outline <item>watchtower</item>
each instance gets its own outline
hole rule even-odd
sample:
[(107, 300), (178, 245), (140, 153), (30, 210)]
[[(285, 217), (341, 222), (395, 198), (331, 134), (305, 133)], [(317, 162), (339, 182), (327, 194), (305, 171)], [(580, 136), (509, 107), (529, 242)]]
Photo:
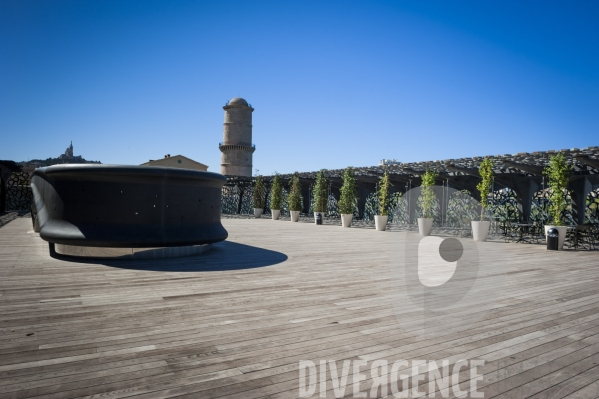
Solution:
[(220, 143), (219, 148), (222, 153), (221, 160), (221, 174), (235, 176), (252, 176), (252, 157), (256, 147), (252, 143), (252, 112), (255, 110), (242, 98), (236, 97), (229, 101), (223, 108), (225, 111), (225, 116), (223, 134), (223, 142)]

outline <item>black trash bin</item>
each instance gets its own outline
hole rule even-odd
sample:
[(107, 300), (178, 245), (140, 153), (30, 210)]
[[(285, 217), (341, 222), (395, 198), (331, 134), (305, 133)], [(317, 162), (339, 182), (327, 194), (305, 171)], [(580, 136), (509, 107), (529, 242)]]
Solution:
[(316, 216), (316, 223), (317, 225), (321, 225), (323, 224), (323, 220), (322, 213), (320, 212), (318, 212)]
[(547, 232), (547, 250), (558, 250), (559, 235), (559, 231), (558, 230), (554, 228), (550, 228)]

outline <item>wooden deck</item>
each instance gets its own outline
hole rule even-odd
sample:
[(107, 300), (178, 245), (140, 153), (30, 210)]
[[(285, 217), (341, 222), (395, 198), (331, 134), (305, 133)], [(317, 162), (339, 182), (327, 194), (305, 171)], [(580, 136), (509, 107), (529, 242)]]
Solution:
[[(389, 267), (400, 244), (401, 233), (266, 220), (236, 219), (222, 220), (231, 236), (209, 253), (191, 258), (139, 262), (123, 261), (72, 262), (49, 258), (47, 244), (31, 231), (30, 219), (18, 218), (0, 228), (0, 398), (134, 397), (139, 398), (187, 397), (192, 398), (298, 398), (299, 360), (336, 360), (357, 359), (369, 361), (361, 387), (365, 391), (371, 386), (370, 365), (374, 360), (407, 360), (476, 359), (486, 361), (477, 371), (485, 375), (477, 387), (488, 398), (596, 398), (599, 394), (599, 252), (578, 251), (548, 252), (543, 246), (495, 242), (481, 244), (494, 255), (494, 268), (507, 279), (493, 311), (480, 320), (473, 318), (466, 331), (425, 338), (405, 329), (414, 310), (407, 304), (393, 307), (393, 278)], [(469, 388), (470, 371), (462, 368), (459, 385), (465, 390)], [(325, 397), (336, 397), (328, 373)], [(352, 398), (351, 371), (345, 395)], [(428, 393), (427, 372), (419, 389)], [(490, 293), (495, 288), (491, 282), (485, 282)], [(444, 397), (438, 390), (433, 397)], [(464, 311), (477, 313), (476, 307)]]

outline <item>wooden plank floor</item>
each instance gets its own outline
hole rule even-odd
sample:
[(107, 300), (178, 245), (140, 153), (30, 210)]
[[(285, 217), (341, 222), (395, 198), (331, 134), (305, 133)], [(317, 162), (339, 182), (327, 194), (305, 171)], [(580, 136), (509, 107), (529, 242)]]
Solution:
[[(443, 324), (439, 322), (435, 336), (420, 336), (409, 326), (417, 312), (407, 303), (394, 306), (394, 279), (389, 266), (396, 260), (403, 233), (258, 219), (223, 219), (230, 236), (227, 242), (217, 244), (211, 252), (196, 257), (155, 261), (118, 261), (74, 262), (49, 258), (47, 244), (31, 231), (30, 219), (17, 218), (0, 229), (0, 398), (134, 397), (139, 398), (298, 398), (299, 360), (336, 360), (340, 371), (343, 359), (368, 361), (360, 388), (366, 392), (371, 385), (370, 364), (379, 359), (392, 363), (398, 359), (449, 360), (452, 366), (461, 359), (486, 361), (477, 371), (484, 375), (477, 388), (487, 398), (597, 398), (599, 394), (599, 251), (546, 251), (543, 246), (495, 242), (483, 243), (481, 249), (492, 255), (494, 270), (505, 275), (505, 284), (497, 289), (491, 280), (482, 282), (490, 293), (502, 290), (491, 311), (478, 321), (476, 306), (455, 309), (472, 318), (464, 332), (443, 334)], [(436, 387), (429, 393), (428, 372), (419, 368), (413, 375), (420, 384), (420, 390), (435, 397), (454, 397), (454, 390), (446, 396)], [(463, 368), (455, 381), (462, 390), (469, 391), (470, 369)], [(321, 397), (336, 397), (330, 372)], [(344, 394), (352, 398), (353, 369)]]

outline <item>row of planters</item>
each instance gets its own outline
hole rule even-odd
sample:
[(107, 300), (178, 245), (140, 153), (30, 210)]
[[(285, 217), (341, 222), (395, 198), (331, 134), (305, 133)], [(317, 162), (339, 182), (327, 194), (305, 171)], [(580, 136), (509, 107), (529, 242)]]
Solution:
[[(567, 206), (563, 195), (569, 182), (570, 167), (561, 153), (551, 158), (544, 172), (549, 179), (549, 191), (550, 206), (549, 211), (554, 224), (545, 226), (545, 234), (551, 227), (559, 230), (559, 249), (563, 248), (567, 228), (564, 224), (563, 214)], [(492, 160), (487, 158), (480, 163), (479, 172), (481, 180), (477, 186), (480, 196), (481, 213), (479, 221), (472, 220), (472, 233), (474, 241), (486, 241), (490, 227), (490, 221), (485, 219), (489, 205), (488, 199), (494, 177)], [(418, 201), (418, 205), (422, 213), (422, 217), (417, 218), (419, 233), (424, 236), (430, 235), (433, 225), (433, 210), (436, 198), (433, 188), (438, 174), (432, 170), (427, 170), (421, 177), (422, 181)], [(350, 227), (352, 222), (357, 199), (356, 182), (352, 168), (346, 168), (342, 176), (343, 180), (338, 205), (343, 227)], [(378, 231), (386, 231), (390, 201), (391, 182), (386, 171), (377, 185), (377, 195), (380, 214), (375, 215), (375, 226)], [(319, 171), (317, 176), (314, 188), (314, 216), (316, 224), (322, 224), (328, 205), (328, 184), (323, 171)], [(291, 179), (288, 203), (292, 222), (298, 222), (302, 207), (301, 182), (297, 173)], [(272, 220), (279, 220), (283, 199), (283, 186), (280, 176), (276, 174), (272, 183), (271, 200)], [(265, 204), (265, 186), (262, 176), (258, 176), (254, 187), (252, 200), (255, 218), (261, 217)]]
[[(291, 180), (290, 191), (287, 199), (290, 212), (291, 222), (298, 222), (302, 207), (301, 183), (297, 172)], [(283, 185), (280, 177), (277, 173), (273, 180), (271, 190), (271, 204), (270, 204), (272, 219), (279, 220), (283, 201)], [(266, 205), (265, 196), (266, 191), (264, 182), (262, 176), (257, 176), (252, 195), (252, 204), (254, 208), (254, 217), (260, 218)]]
[[(302, 194), (302, 186), (299, 178), (299, 174), (295, 173), (291, 180), (289, 194), (287, 200), (290, 213), (290, 218), (292, 222), (298, 222), (303, 207)], [(272, 218), (274, 220), (279, 220), (283, 201), (283, 185), (280, 177), (277, 173), (272, 181), (271, 194), (271, 201), (270, 205)], [(257, 176), (252, 195), (252, 203), (254, 207), (254, 217), (260, 218), (266, 205), (265, 196), (265, 186), (262, 176)], [(314, 189), (315, 201), (314, 207), (315, 211), (315, 218), (320, 214), (322, 218), (327, 205), (327, 199), (322, 197), (323, 191), (326, 195), (326, 180), (322, 171), (317, 176), (316, 184)]]
[[(549, 198), (550, 202), (549, 213), (553, 223), (544, 226), (545, 234), (551, 229), (556, 229), (559, 233), (558, 249), (562, 250), (568, 227), (564, 225), (564, 212), (567, 207), (564, 194), (566, 191), (572, 169), (567, 163), (565, 157), (561, 153), (551, 157), (543, 173), (549, 178)], [(481, 180), (477, 185), (480, 196), (481, 213), (479, 221), (472, 221), (472, 233), (474, 241), (487, 241), (491, 221), (484, 220), (489, 204), (488, 198), (493, 181), (493, 162), (487, 158), (480, 164), (479, 173)], [(425, 236), (430, 235), (433, 223), (432, 212), (435, 196), (433, 189), (437, 175), (433, 170), (427, 170), (422, 177), (421, 191), (418, 201), (424, 216), (418, 219), (419, 234)]]
[[(352, 168), (346, 168), (343, 175), (343, 182), (340, 192), (340, 197), (338, 205), (343, 227), (351, 227), (354, 211), (356, 207), (357, 199), (355, 176)], [(322, 169), (317, 175), (314, 187), (314, 216), (316, 224), (322, 224), (328, 205), (328, 183)], [(380, 215), (375, 215), (375, 222), (376, 230), (385, 231), (387, 224), (390, 199), (390, 192), (391, 184), (386, 171), (380, 181), (377, 189), (379, 202)], [(298, 222), (302, 208), (301, 183), (297, 172), (291, 179), (288, 203), (292, 222)], [(280, 177), (277, 173), (273, 180), (271, 190), (271, 208), (273, 220), (279, 220), (283, 198), (283, 185)], [(254, 217), (261, 218), (265, 204), (265, 186), (262, 176), (257, 176), (251, 200), (254, 207)]]

